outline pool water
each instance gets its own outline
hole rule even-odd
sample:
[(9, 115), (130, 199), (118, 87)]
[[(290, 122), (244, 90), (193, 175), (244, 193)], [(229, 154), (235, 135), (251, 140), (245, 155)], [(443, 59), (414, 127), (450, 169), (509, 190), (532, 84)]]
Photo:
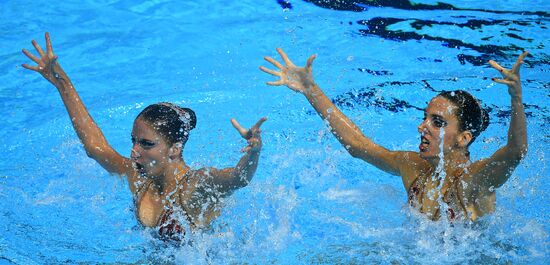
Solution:
[[(546, 1), (438, 1), (273, 1), (179, 1), (159, 0), (144, 2), (124, 0), (47, 2), (21, 1), (0, 1), (0, 44), (0, 117), (0, 243), (0, 264), (118, 263), (239, 264), (549, 264), (549, 178), (550, 70), (550, 4)], [(304, 65), (310, 53), (319, 55), (314, 63), (314, 77), (330, 98), (371, 138), (392, 150), (418, 150), (418, 129), (427, 102), (441, 90), (466, 89), (481, 99), (490, 110), (491, 124), (471, 148), (473, 159), (485, 158), (505, 143), (510, 114), (510, 100), (505, 86), (490, 82), (498, 73), (486, 64), (490, 58), (509, 68), (523, 49), (531, 52), (522, 69), (524, 102), (528, 121), (529, 153), (505, 185), (497, 191), (497, 211), (474, 224), (450, 224), (444, 221), (433, 222), (409, 209), (402, 181), (348, 155), (302, 96), (284, 88), (264, 85), (275, 78), (258, 70), (265, 55), (277, 58), (276, 47), (282, 47), (297, 65)], [(226, 199), (224, 210), (209, 232), (190, 234), (181, 246), (158, 241), (150, 230), (139, 227), (133, 211), (132, 197), (125, 180), (108, 174), (86, 155), (72, 127), (57, 91), (39, 75), (19, 66), (30, 61), (20, 52), (21, 48), (32, 50), (32, 38), (44, 46), (43, 33), (49, 30), (56, 54), (91, 114), (112, 146), (126, 157), (131, 151), (130, 133), (134, 117), (147, 105), (166, 100), (192, 108), (197, 113), (198, 124), (185, 148), (184, 157), (193, 167), (212, 166), (220, 168), (236, 165), (245, 143), (228, 121), (232, 118), (249, 127), (262, 116), (270, 118), (263, 126), (264, 146), (259, 167), (252, 183)]]

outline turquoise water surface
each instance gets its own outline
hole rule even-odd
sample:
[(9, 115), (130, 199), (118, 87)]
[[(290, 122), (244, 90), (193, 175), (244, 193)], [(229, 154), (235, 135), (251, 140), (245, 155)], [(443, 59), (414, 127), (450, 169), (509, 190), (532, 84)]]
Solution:
[[(133, 1), (125, 0), (48, 2), (44, 1), (0, 1), (0, 117), (0, 264), (90, 264), (94, 263), (261, 264), (549, 264), (549, 178), (550, 70), (550, 4), (546, 1), (444, 1), (313, 1), (244, 0), (240, 1)], [(402, 181), (350, 156), (327, 129), (304, 97), (285, 88), (264, 85), (275, 78), (258, 70), (265, 55), (277, 58), (276, 47), (282, 47), (297, 65), (303, 65), (310, 54), (318, 54), (314, 67), (314, 77), (330, 98), (371, 138), (392, 150), (418, 150), (419, 138), (417, 129), (428, 101), (441, 90), (466, 89), (481, 99), (490, 110), (491, 124), (471, 148), (473, 159), (485, 158), (505, 143), (510, 114), (510, 101), (506, 87), (490, 81), (499, 74), (486, 63), (490, 58), (510, 67), (523, 49), (531, 52), (522, 69), (524, 101), (528, 122), (529, 153), (505, 185), (497, 191), (497, 211), (474, 225), (430, 221), (409, 209)], [(270, 119), (262, 126), (264, 145), (259, 168), (251, 184), (227, 198), (223, 212), (209, 232), (188, 236), (193, 243), (177, 246), (159, 241), (152, 232), (139, 226), (133, 211), (132, 197), (125, 180), (109, 175), (94, 161), (86, 156), (55, 88), (36, 73), (24, 69), (19, 65), (30, 62), (21, 52), (22, 47), (32, 51), (32, 38), (44, 45), (44, 31), (50, 32), (55, 52), (88, 109), (112, 146), (120, 153), (129, 157), (131, 145), (130, 134), (134, 117), (148, 104), (166, 100), (194, 109), (199, 121), (185, 148), (184, 157), (195, 168), (208, 165), (220, 168), (236, 165), (245, 143), (228, 121), (234, 117), (247, 127), (264, 115)]]

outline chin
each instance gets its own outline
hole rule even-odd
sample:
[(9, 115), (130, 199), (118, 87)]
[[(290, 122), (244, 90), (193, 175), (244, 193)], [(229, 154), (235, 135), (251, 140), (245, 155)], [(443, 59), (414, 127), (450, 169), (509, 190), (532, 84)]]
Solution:
[(420, 151), (419, 154), (420, 157), (425, 160), (432, 160), (439, 159), (439, 155), (438, 154), (434, 155), (429, 153), (430, 152), (424, 152)]

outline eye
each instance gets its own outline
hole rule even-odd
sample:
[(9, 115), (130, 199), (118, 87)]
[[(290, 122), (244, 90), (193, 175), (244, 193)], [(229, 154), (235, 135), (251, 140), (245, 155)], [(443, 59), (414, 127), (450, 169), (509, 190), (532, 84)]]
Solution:
[(147, 140), (140, 140), (139, 143), (139, 145), (145, 149), (149, 149), (155, 146), (155, 143), (151, 141)]
[(437, 127), (439, 128), (444, 127), (447, 125), (447, 122), (441, 119), (436, 117), (436, 118), (433, 119), (433, 124)]

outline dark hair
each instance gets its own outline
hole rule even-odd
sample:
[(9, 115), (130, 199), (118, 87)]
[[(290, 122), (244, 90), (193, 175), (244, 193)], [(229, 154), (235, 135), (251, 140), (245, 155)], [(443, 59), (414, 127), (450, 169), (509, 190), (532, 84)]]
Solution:
[(470, 131), (472, 134), (472, 140), (468, 145), (472, 143), (477, 137), (483, 131), (489, 126), (489, 117), (487, 111), (483, 108), (478, 100), (468, 92), (461, 90), (456, 90), (454, 91), (444, 91), (437, 95), (447, 99), (457, 107), (456, 115), (459, 121), (459, 129), (462, 131)]
[(193, 110), (187, 108), (183, 108), (171, 103), (162, 102), (150, 105), (140, 112), (136, 119), (141, 118), (152, 126), (170, 145), (180, 141), (184, 145), (187, 141), (189, 132), (196, 127), (196, 116)]

